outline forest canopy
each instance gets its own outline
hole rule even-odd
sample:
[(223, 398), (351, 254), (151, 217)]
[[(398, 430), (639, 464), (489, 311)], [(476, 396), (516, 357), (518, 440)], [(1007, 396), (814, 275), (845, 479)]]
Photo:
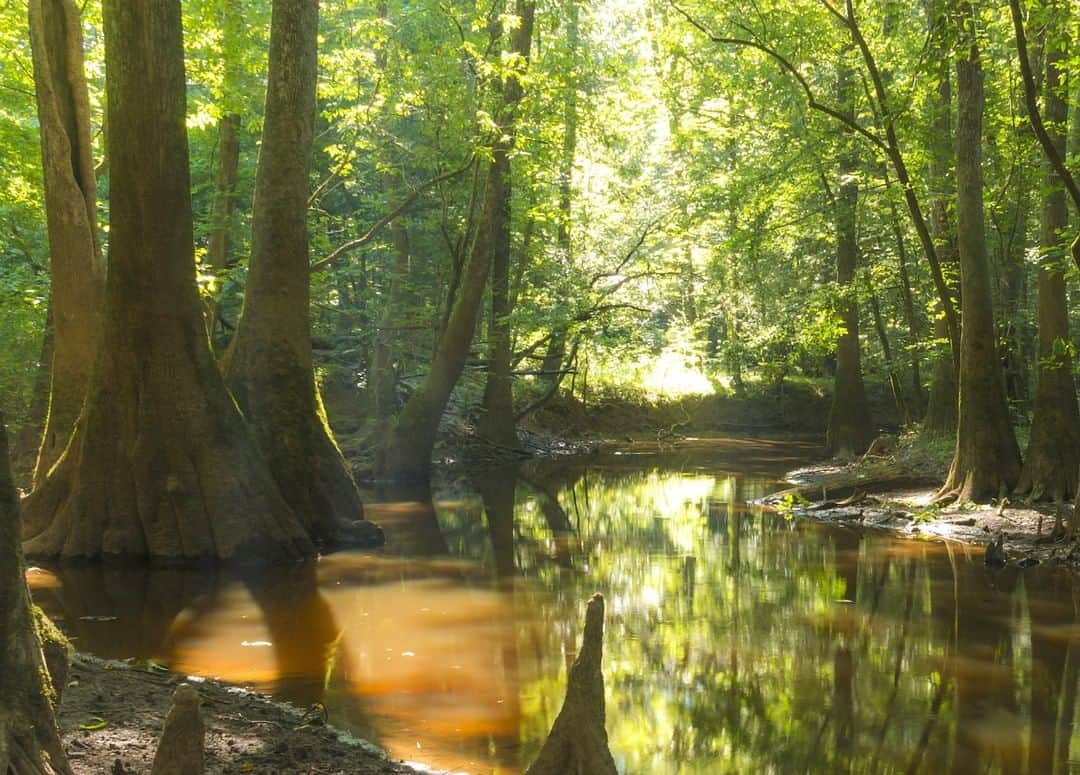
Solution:
[[(259, 255), (284, 243), (260, 230), (260, 160), (270, 188), (292, 185), (307, 207), (294, 229), (310, 268), (311, 369), (332, 410), (345, 404), (369, 433), (376, 475), (425, 475), (439, 421), (448, 405), (492, 441), (513, 447), (513, 428), (558, 401), (676, 401), (685, 396), (780, 396), (789, 384), (837, 397), (827, 433), (831, 453), (861, 453), (882, 425), (922, 423), (926, 432), (962, 437), (948, 490), (980, 497), (1012, 489), (1061, 498), (1075, 495), (1080, 436), (1050, 440), (1042, 429), (1077, 425), (1067, 284), (1075, 270), (1068, 251), (1075, 215), (1066, 196), (1079, 133), (1067, 83), (1077, 63), (1068, 46), (1076, 23), (1066, 0), (899, 3), (844, 0), (762, 0), (748, 4), (630, 0), (539, 3), (327, 2), (319, 10), (310, 157), (287, 175), (283, 159), (259, 159), (269, 149), (267, 75), (274, 62), (270, 3), (247, 0), (193, 0), (181, 4), (186, 127), (196, 283), (211, 344), (248, 419), (268, 427), (271, 410), (250, 393), (259, 346), (287, 333), (269, 334), (254, 293)], [(61, 278), (50, 276), (40, 110), (25, 3), (0, 8), (3, 162), (0, 285), (3, 291), (0, 396), (25, 454), (37, 454), (52, 361), (54, 320)], [(105, 262), (113, 245), (105, 27), (99, 2), (75, 8), (84, 68), (94, 237)], [(37, 467), (41, 476), (67, 443), (64, 430), (46, 433), (56, 451)], [(317, 392), (298, 413), (323, 412)], [(1014, 426), (1029, 445), (1024, 471)], [(92, 288), (76, 293), (92, 306)]]

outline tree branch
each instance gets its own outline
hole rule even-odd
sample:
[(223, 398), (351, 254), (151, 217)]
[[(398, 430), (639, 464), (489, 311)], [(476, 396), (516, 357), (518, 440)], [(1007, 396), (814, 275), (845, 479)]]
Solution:
[[(1025, 100), (1031, 125), (1048, 160), (1065, 187), (1078, 213), (1080, 213), (1080, 188), (1069, 170), (1045, 127), (1037, 101), (1037, 92), (1029, 58), (1021, 8), (1018, 0), (1009, 0), (1024, 91)], [(1070, 249), (1074, 262), (1080, 268), (1080, 233), (1071, 244)]]
[(471, 156), (464, 165), (454, 170), (442, 174), (425, 182), (414, 190), (396, 207), (374, 224), (364, 235), (341, 245), (335, 249), (325, 257), (312, 264), (310, 268), (310, 272), (316, 272), (326, 268), (345, 254), (370, 242), (382, 228), (403, 214), (419, 196), (439, 184), (462, 174), (472, 167), (475, 162), (475, 157)]
[(888, 152), (888, 147), (885, 141), (842, 112), (816, 99), (808, 81), (790, 60), (774, 49), (759, 41), (740, 38), (717, 36), (672, 0), (671, 4), (674, 9), (712, 42), (719, 45), (731, 45), (752, 48), (769, 56), (774, 60), (797, 81), (806, 98), (808, 106), (841, 122), (870, 142), (883, 152)]

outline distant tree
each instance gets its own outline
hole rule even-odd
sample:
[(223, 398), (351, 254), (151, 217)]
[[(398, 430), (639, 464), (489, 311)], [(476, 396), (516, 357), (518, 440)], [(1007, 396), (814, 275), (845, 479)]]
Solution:
[(982, 136), (984, 103), (983, 70), (981, 62), (974, 3), (958, 0), (955, 7), (959, 26), (960, 54), (956, 62), (957, 82), (956, 168), (957, 188), (957, 226), (963, 312), (959, 375), (959, 419), (955, 452), (942, 493), (964, 500), (980, 500), (1010, 492), (1019, 480), (1020, 455), (1006, 401), (1001, 367), (996, 345), (989, 262), (986, 250), (982, 161)]
[[(431, 457), (439, 424), (453, 388), (463, 372), (481, 308), (488, 277), (497, 250), (507, 249), (504, 231), (507, 227), (510, 190), (508, 184), (516, 108), (523, 95), (521, 72), (515, 71), (506, 75), (498, 114), (499, 131), (492, 149), (492, 158), (488, 165), (482, 208), (473, 247), (462, 273), (460, 286), (427, 376), (399, 414), (379, 452), (377, 465), (380, 475), (390, 478), (425, 479), (430, 475)], [(510, 51), (518, 56), (523, 68), (530, 56), (535, 6), (531, 0), (518, 0), (516, 11), (519, 21), (513, 32)]]
[[(854, 290), (859, 250), (856, 218), (859, 196), (857, 173), (857, 158), (849, 147), (844, 147), (841, 152), (838, 173), (838, 183), (833, 199), (836, 233), (836, 278), (841, 294), (838, 311), (844, 329), (838, 340), (833, 400), (827, 426), (826, 445), (829, 454), (846, 457), (863, 454), (873, 439), (874, 431), (868, 407), (862, 372), (859, 332), (859, 312)], [(854, 121), (854, 80), (852, 70), (842, 59), (838, 67), (837, 84), (838, 102), (850, 120)], [(850, 131), (842, 133), (845, 145)]]

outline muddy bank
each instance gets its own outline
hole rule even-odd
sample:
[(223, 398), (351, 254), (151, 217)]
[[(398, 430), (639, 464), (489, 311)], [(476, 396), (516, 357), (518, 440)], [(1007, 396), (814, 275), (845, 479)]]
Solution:
[[(987, 547), (989, 565), (1008, 565), (1023, 568), (1046, 564), (1080, 568), (1080, 542), (1052, 535), (1059, 507), (1052, 504), (1005, 500), (988, 504), (959, 503), (937, 504), (935, 498), (943, 478), (930, 466), (907, 465), (888, 459), (843, 465), (826, 463), (789, 472), (786, 479), (793, 486), (763, 499), (764, 503), (795, 518), (808, 518), (870, 529), (887, 530), (908, 538), (939, 538)], [(1072, 511), (1072, 504), (1062, 504), (1061, 518), (1067, 524)]]
[(73, 660), (58, 715), (64, 744), (75, 773), (90, 775), (142, 775), (149, 773), (173, 691), (182, 680), (192, 684), (200, 696), (205, 728), (206, 773), (310, 773), (320, 775), (413, 775), (431, 770), (392, 761), (376, 746), (322, 723), (322, 715), (316, 707), (308, 712), (246, 690), (212, 681), (179, 676), (155, 665), (107, 661), (80, 654)]

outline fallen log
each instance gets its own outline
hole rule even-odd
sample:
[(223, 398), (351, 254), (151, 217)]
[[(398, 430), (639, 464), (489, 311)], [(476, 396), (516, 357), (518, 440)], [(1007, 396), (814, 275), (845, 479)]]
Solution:
[(605, 703), (603, 677), (601, 668), (603, 640), (604, 600), (601, 594), (594, 594), (587, 606), (584, 633), (581, 649), (569, 672), (566, 695), (563, 706), (536, 760), (525, 775), (616, 775), (617, 771), (609, 748), (605, 724)]
[(842, 500), (858, 494), (868, 494), (907, 489), (939, 486), (940, 482), (926, 475), (908, 471), (897, 471), (878, 474), (844, 475), (829, 477), (779, 491), (770, 495), (763, 500), (767, 503), (774, 504), (789, 498), (816, 501), (832, 501), (834, 505), (842, 505)]

